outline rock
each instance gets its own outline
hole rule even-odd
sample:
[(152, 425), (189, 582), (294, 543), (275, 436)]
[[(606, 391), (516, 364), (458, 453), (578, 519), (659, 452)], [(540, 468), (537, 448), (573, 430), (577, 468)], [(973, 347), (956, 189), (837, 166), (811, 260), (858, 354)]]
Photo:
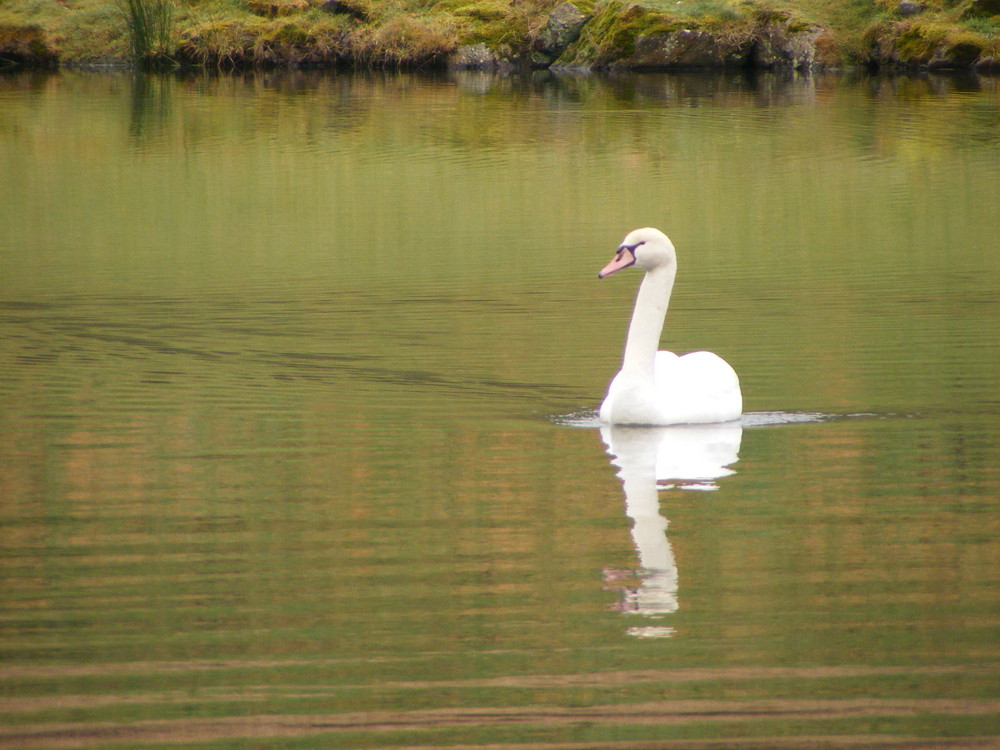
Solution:
[(913, 0), (901, 0), (897, 6), (897, 12), (904, 17), (911, 17), (920, 14), (925, 10), (925, 6), (922, 4)]
[(810, 70), (817, 65), (817, 40), (827, 32), (823, 27), (794, 24), (786, 18), (767, 19), (755, 28), (749, 28), (743, 33), (716, 34), (708, 31), (687, 29), (636, 36), (634, 53), (622, 62), (623, 66), (632, 69), (695, 69), (752, 67), (775, 70), (786, 69)]
[(331, 13), (348, 15), (358, 20), (365, 21), (369, 20), (369, 11), (367, 7), (357, 0), (325, 0), (320, 7), (324, 10)]
[(634, 53), (622, 62), (625, 67), (638, 70), (665, 69), (692, 69), (742, 66), (745, 62), (745, 52), (740, 40), (728, 40), (706, 31), (683, 29), (672, 32), (661, 32), (636, 36)]
[(972, 0), (962, 12), (961, 16), (963, 19), (974, 18), (988, 18), (993, 16), (1000, 15), (1000, 0)]
[(501, 66), (501, 60), (482, 42), (477, 44), (460, 46), (449, 59), (448, 67), (453, 70), (494, 70)]
[(982, 57), (975, 62), (974, 69), (978, 72), (991, 74), (1000, 73), (1000, 60), (992, 57)]
[(579, 36), (582, 29), (589, 18), (570, 2), (563, 2), (552, 11), (543, 27), (533, 41), (530, 56), (530, 63), (536, 67), (546, 67), (553, 63)]
[(928, 63), (928, 68), (932, 70), (949, 70), (954, 69), (958, 70), (972, 68), (982, 56), (983, 50), (981, 46), (971, 41), (959, 41), (935, 49), (934, 53)]
[(756, 34), (756, 42), (749, 60), (754, 67), (771, 70), (782, 69), (811, 70), (816, 63), (817, 57), (817, 39), (825, 33), (825, 28), (814, 26), (798, 28), (785, 24), (772, 24), (765, 24)]

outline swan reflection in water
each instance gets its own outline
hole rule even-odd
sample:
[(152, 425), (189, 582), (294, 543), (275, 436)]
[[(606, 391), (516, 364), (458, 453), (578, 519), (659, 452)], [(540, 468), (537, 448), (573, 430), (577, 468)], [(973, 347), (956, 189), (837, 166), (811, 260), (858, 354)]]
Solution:
[[(601, 435), (621, 479), (625, 495), (625, 511), (633, 524), (631, 533), (638, 553), (639, 570), (625, 572), (605, 570), (605, 582), (623, 590), (620, 608), (623, 612), (657, 618), (678, 610), (678, 572), (672, 549), (665, 532), (669, 522), (660, 512), (659, 491), (668, 489), (713, 490), (718, 488), (716, 481), (734, 473), (730, 466), (737, 462), (743, 428), (738, 421), (723, 424), (687, 425), (654, 428), (601, 425)], [(673, 634), (673, 628), (647, 626), (631, 628), (629, 634), (641, 637), (666, 637)]]

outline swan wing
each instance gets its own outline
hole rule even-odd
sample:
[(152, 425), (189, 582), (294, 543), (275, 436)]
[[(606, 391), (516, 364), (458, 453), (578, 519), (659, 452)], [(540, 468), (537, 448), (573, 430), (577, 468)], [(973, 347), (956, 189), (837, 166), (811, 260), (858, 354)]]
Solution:
[(655, 386), (661, 401), (661, 409), (673, 423), (709, 423), (733, 421), (739, 417), (742, 411), (742, 398), (738, 376), (727, 362), (714, 353), (703, 351), (689, 353), (679, 357), (673, 353), (660, 351), (656, 354), (654, 374)]

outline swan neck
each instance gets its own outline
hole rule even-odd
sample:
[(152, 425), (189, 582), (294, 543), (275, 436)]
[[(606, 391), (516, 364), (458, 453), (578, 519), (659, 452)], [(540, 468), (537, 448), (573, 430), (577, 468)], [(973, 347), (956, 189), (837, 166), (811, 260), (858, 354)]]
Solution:
[(655, 357), (658, 347), (675, 275), (675, 269), (660, 267), (647, 272), (640, 286), (630, 325), (621, 369), (652, 378)]

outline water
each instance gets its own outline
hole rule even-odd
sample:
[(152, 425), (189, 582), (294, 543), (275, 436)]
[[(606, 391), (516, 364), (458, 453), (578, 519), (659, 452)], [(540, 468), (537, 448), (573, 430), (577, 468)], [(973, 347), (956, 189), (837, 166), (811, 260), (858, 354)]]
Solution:
[[(883, 746), (968, 748), (1000, 744), (1000, 218), (1000, 104), (996, 80), (940, 77), (894, 79), (725, 77), (519, 78), (275, 74), (165, 78), (73, 72), (0, 78), (0, 743), (5, 747), (691, 747)], [(677, 245), (681, 264), (663, 346), (718, 351), (740, 372), (747, 414), (739, 427), (600, 431), (593, 413), (617, 367), (638, 273), (595, 279), (626, 231), (645, 224), (664, 228)]]

